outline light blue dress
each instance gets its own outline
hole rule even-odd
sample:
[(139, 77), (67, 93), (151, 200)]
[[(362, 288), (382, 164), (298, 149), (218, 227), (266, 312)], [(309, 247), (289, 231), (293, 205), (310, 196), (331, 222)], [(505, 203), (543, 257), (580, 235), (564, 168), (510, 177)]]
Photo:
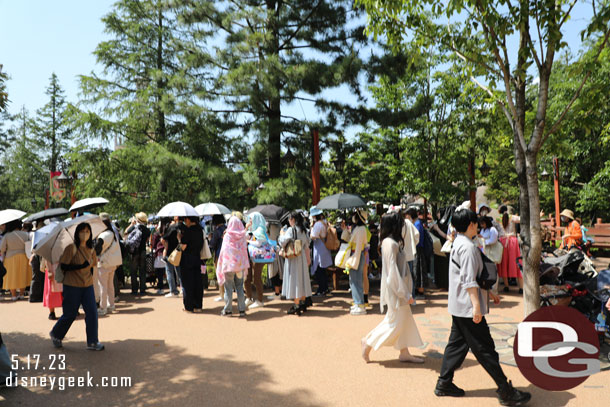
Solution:
[(296, 238), (302, 241), (302, 250), (301, 255), (295, 258), (287, 258), (284, 262), (284, 270), (282, 290), (282, 294), (288, 299), (293, 299), (312, 296), (311, 282), (307, 267), (307, 261), (306, 252), (309, 246), (309, 238), (308, 234), (297, 228), (290, 228), (282, 235), (278, 239), (281, 247), (284, 247), (294, 236), (293, 231), (296, 230)]
[[(330, 250), (326, 248), (324, 240), (320, 238), (313, 239), (313, 255), (311, 269), (311, 275), (314, 275), (318, 268), (318, 267), (325, 268), (332, 266), (333, 262)], [(319, 221), (313, 226), (312, 235), (316, 235), (316, 228), (324, 227), (324, 224)]]

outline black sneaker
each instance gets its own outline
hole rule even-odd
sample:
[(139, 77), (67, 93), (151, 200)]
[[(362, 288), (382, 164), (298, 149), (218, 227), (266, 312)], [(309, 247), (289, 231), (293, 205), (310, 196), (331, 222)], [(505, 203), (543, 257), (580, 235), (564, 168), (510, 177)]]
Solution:
[(246, 312), (244, 311), (239, 311), (239, 317), (242, 318), (246, 317)]
[(62, 340), (55, 337), (51, 331), (49, 334), (53, 344), (55, 348), (61, 348), (63, 347)]
[(222, 310), (220, 314), (222, 316), (231, 316), (232, 314), (232, 312), (228, 311)]
[(445, 383), (437, 380), (437, 384), (434, 393), (436, 396), (441, 397), (447, 396), (454, 397), (462, 397), (465, 395), (465, 391), (456, 386), (453, 382)]
[(506, 385), (496, 391), (497, 392), (499, 401), (502, 406), (520, 406), (526, 404), (531, 398), (531, 393), (521, 391), (513, 387), (510, 380)]
[(89, 344), (87, 346), (87, 350), (96, 351), (101, 351), (105, 349), (104, 345), (99, 342), (95, 343)]

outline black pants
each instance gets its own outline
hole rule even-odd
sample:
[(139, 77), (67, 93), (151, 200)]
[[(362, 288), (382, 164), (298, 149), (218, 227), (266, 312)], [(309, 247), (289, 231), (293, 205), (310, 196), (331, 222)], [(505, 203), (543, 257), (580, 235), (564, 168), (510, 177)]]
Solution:
[(328, 286), (327, 269), (319, 266), (318, 267), (315, 273), (315, 278), (318, 285), (317, 293), (321, 293), (322, 294), (327, 292), (328, 290)]
[(200, 265), (200, 261), (198, 256), (190, 256), (183, 253), (180, 265), (180, 274), (182, 285), (184, 291), (183, 300), (184, 308), (188, 311), (193, 311), (193, 309), (202, 309), (203, 289), (203, 282)]
[(464, 318), (453, 316), (450, 337), (444, 353), (439, 381), (445, 383), (449, 383), (453, 381), (454, 373), (462, 364), (469, 350), (473, 352), (477, 360), (494, 380), (499, 387), (506, 385), (507, 379), (503, 372), (499, 362), (499, 356), (495, 349), (495, 345), (491, 336), (490, 331), (484, 316), (479, 324), (475, 324), (472, 318)]
[(139, 287), (140, 293), (144, 293), (146, 290), (146, 252), (144, 251), (142, 252), (138, 252), (132, 255), (131, 268), (131, 287), (132, 293), (138, 293), (138, 279), (139, 281)]
[(425, 255), (423, 247), (417, 247), (416, 251), (415, 262), (416, 282), (415, 286), (418, 288), (425, 288), (428, 284), (428, 260)]
[(34, 256), (34, 260), (32, 262), (32, 280), (30, 286), (30, 295), (29, 302), (43, 302), (43, 296), (45, 273), (40, 271), (40, 256)]
[(165, 274), (165, 268), (156, 268), (155, 270), (156, 288), (159, 290), (163, 289), (164, 284), (163, 282), (163, 278)]

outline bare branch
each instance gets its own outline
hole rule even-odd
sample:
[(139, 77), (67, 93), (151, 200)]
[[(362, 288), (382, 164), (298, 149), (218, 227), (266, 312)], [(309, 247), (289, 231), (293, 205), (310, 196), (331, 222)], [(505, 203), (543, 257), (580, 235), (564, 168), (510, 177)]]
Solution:
[(577, 0), (574, 0), (570, 6), (568, 10), (561, 21), (558, 26), (558, 30), (560, 30), (563, 25), (567, 20), (570, 15), (571, 12), (577, 2)]

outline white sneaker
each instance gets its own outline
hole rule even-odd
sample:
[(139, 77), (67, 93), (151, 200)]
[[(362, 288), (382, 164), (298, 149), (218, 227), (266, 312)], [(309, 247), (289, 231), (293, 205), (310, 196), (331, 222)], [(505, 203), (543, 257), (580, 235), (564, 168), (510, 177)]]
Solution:
[(171, 292), (167, 293), (169, 294), (165, 294), (165, 297), (168, 298), (176, 296), (176, 295)]
[(107, 310), (105, 309), (100, 309), (102, 308), (98, 309), (98, 316), (103, 316), (107, 314)]
[(213, 300), (216, 302), (220, 302), (224, 300), (224, 298), (223, 298), (219, 296), (220, 297), (217, 297)]
[(116, 309), (114, 305), (113, 306), (109, 306), (107, 309), (108, 313), (112, 313), (116, 312)]
[(367, 313), (365, 308), (360, 306), (358, 306), (350, 311), (350, 314), (353, 315), (366, 315)]
[(251, 300), (253, 299), (247, 298), (245, 302), (246, 307), (248, 307), (252, 304), (255, 303)]
[(260, 307), (264, 307), (264, 306), (263, 302), (257, 300), (249, 306), (249, 309), (259, 308)]

